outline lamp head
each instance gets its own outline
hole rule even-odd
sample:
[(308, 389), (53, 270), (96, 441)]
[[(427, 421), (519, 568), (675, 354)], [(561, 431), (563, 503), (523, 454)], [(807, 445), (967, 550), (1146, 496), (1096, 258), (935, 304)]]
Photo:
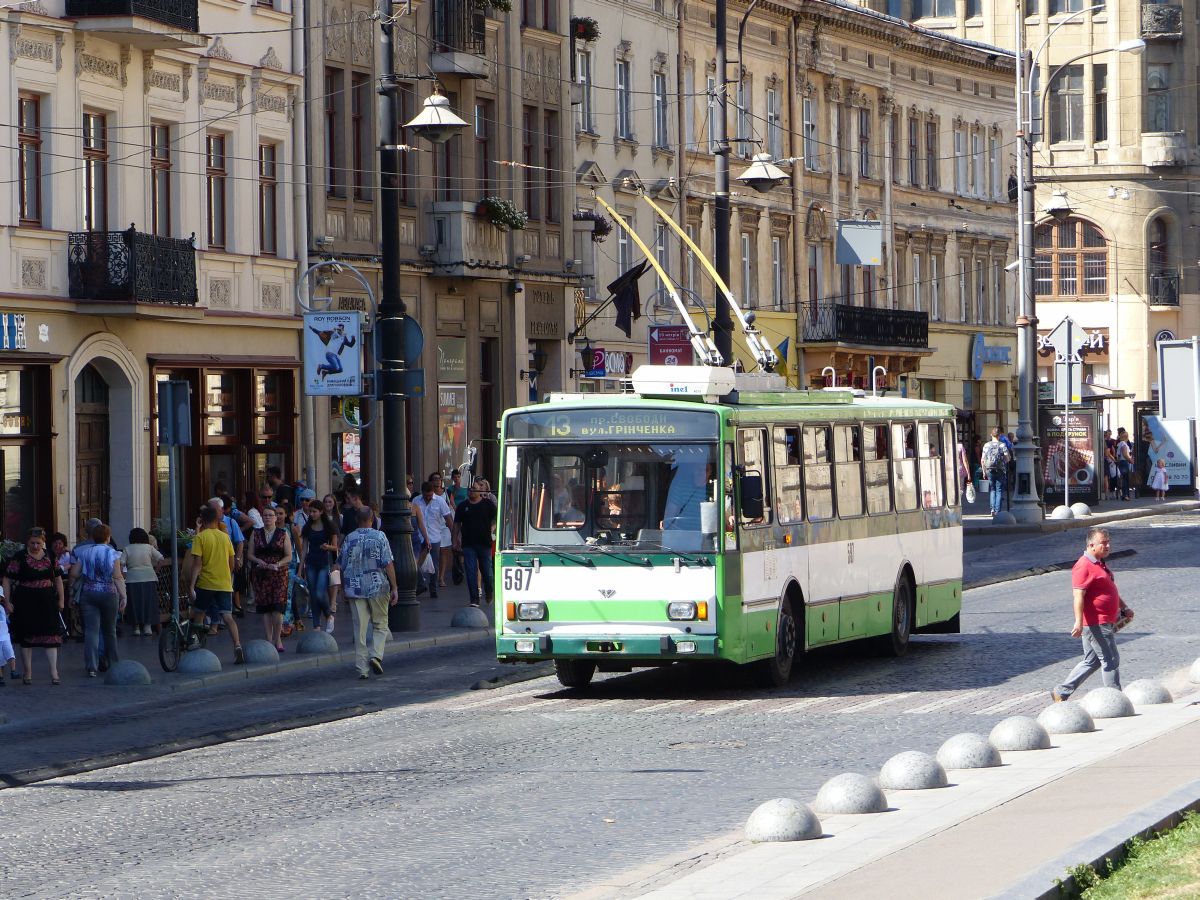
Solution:
[(753, 156), (750, 166), (740, 175), (736, 176), (734, 180), (751, 188), (760, 193), (766, 193), (775, 186), (785, 183), (789, 177), (780, 168), (773, 164), (771, 155), (767, 153), (760, 153)]
[(451, 108), (447, 98), (436, 89), (423, 103), (421, 112), (404, 126), (431, 143), (438, 144), (445, 143), (468, 125)]
[(1146, 47), (1145, 41), (1141, 39), (1132, 39), (1118, 43), (1114, 49), (1118, 52), (1130, 53), (1134, 55), (1139, 55), (1143, 53)]
[(1044, 211), (1049, 214), (1058, 222), (1062, 222), (1069, 218), (1073, 212), (1065, 192), (1061, 190), (1055, 190), (1050, 199), (1044, 207)]

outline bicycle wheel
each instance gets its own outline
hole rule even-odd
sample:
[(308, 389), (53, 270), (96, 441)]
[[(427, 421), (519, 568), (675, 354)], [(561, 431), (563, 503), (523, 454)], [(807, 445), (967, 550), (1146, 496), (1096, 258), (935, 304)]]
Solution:
[(177, 669), (182, 651), (182, 638), (179, 624), (172, 619), (162, 627), (159, 638), (158, 651), (160, 663), (164, 671), (173, 672)]

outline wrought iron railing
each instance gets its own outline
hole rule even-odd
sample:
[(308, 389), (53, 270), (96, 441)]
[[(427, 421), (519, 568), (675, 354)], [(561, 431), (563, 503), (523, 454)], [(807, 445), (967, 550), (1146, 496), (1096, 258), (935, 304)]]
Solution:
[(70, 18), (82, 18), (100, 16), (139, 16), (189, 32), (199, 32), (198, 11), (198, 0), (66, 0), (66, 15)]
[(919, 348), (928, 348), (928, 313), (920, 312), (864, 307), (838, 302), (837, 298), (802, 304), (802, 333), (804, 342), (837, 342), (873, 346)]
[(68, 275), (70, 296), (75, 299), (123, 302), (137, 302), (195, 306), (198, 300), (194, 239), (184, 240), (159, 237), (138, 232), (133, 227), (122, 232), (71, 232), (68, 241)]
[(486, 19), (484, 11), (471, 0), (435, 0), (432, 17), (434, 49), (438, 51), (459, 51), (481, 56), (485, 55)]
[(1152, 305), (1167, 306), (1179, 306), (1179, 299), (1180, 277), (1178, 272), (1161, 272), (1150, 274), (1150, 301)]
[(1165, 38), (1170, 39), (1181, 39), (1183, 35), (1183, 5), (1142, 2), (1141, 7), (1141, 36), (1145, 39)]

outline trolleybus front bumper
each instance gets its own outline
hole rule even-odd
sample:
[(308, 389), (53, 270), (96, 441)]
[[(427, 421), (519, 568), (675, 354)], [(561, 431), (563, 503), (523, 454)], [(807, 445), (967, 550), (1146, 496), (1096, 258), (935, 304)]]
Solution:
[(594, 635), (540, 633), (536, 634), (503, 634), (497, 637), (497, 657), (503, 661), (532, 660), (563, 658), (585, 659), (596, 662), (615, 661), (633, 662), (641, 660), (658, 661), (717, 657), (719, 638), (715, 635), (676, 634)]

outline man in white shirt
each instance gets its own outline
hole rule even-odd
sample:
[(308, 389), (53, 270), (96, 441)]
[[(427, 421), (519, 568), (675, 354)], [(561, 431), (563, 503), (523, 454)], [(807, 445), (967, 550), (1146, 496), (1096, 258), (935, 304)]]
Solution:
[[(431, 481), (422, 482), (420, 495), (413, 500), (413, 504), (421, 508), (430, 542), (430, 553), (435, 562), (439, 559), (440, 542), (434, 542), (434, 537), (440, 537), (442, 522), (448, 528), (453, 528), (453, 515), (445, 495), (436, 495)], [(431, 598), (438, 597), (438, 580), (436, 572), (429, 576), (429, 589)]]

